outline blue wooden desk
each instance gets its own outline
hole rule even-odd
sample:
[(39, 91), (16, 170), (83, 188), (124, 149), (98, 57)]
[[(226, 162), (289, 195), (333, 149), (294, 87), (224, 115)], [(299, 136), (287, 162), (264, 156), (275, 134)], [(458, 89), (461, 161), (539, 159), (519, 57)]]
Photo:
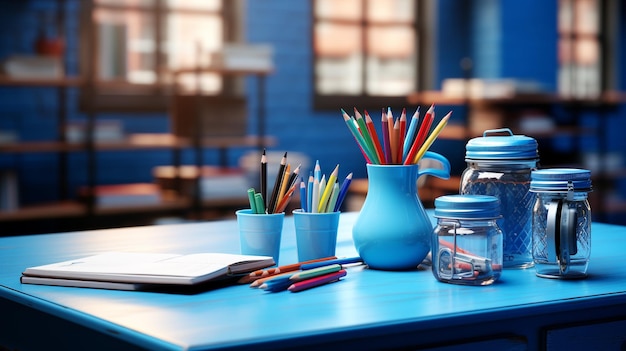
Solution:
[[(30, 236), (0, 238), (0, 349), (118, 349), (189, 350), (212, 349), (356, 349), (430, 348), (442, 350), (475, 348), (496, 349), (581, 349), (610, 350), (624, 348), (626, 337), (626, 267), (624, 263), (626, 227), (594, 223), (592, 229), (592, 255), (588, 279), (580, 281), (563, 281), (537, 278), (532, 270), (505, 270), (501, 279), (495, 285), (483, 287), (464, 287), (437, 282), (429, 270), (390, 272), (351, 267), (342, 281), (298, 293), (283, 292), (273, 294), (239, 285), (191, 295), (117, 291), (29, 285), (21, 285), (18, 278), (25, 267), (76, 258), (110, 250), (186, 253), (206, 251), (239, 252), (236, 221), (213, 222)], [(338, 257), (356, 255), (351, 238), (351, 229), (357, 213), (346, 213), (341, 216), (337, 252)], [(280, 264), (297, 262), (293, 218), (288, 216), (285, 221)]]

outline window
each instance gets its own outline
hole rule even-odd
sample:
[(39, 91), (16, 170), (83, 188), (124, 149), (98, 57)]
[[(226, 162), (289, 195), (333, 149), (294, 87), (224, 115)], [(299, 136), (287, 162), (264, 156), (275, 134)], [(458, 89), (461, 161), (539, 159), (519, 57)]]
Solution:
[(596, 97), (603, 91), (602, 73), (604, 48), (601, 33), (601, 0), (559, 0), (558, 25), (559, 40), (558, 45), (559, 68), (558, 75), (558, 90), (561, 95), (576, 97)]
[[(240, 2), (219, 0), (94, 0), (86, 9), (86, 25), (82, 28), (91, 28), (90, 32), (83, 37), (83, 61), (90, 64), (86, 69), (95, 84), (90, 97), (98, 110), (114, 110), (118, 107), (127, 110), (135, 108), (139, 110), (164, 110), (167, 100), (163, 98), (172, 84), (175, 70), (209, 65), (211, 53), (220, 49), (225, 42), (237, 41), (239, 33), (236, 27), (237, 22), (235, 14)], [(177, 83), (184, 88), (194, 89), (198, 87), (206, 94), (218, 94), (227, 89), (228, 83), (220, 75), (213, 73), (191, 73), (178, 75)]]
[(425, 16), (425, 1), (401, 0), (313, 0), (314, 27), (313, 32), (315, 103), (316, 108), (337, 108), (337, 106), (358, 106), (383, 107), (394, 103), (406, 105), (406, 95), (419, 89), (424, 80), (422, 74), (424, 64), (421, 50), (425, 50), (426, 37), (418, 25), (420, 17)]

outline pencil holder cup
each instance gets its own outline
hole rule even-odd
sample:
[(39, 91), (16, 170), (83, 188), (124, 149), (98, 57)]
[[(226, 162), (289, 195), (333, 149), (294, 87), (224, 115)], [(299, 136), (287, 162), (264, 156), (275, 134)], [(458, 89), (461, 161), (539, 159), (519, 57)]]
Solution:
[(301, 262), (335, 255), (338, 227), (340, 215), (339, 211), (334, 212), (316, 213), (304, 212), (301, 208), (293, 211), (297, 245), (298, 259)]
[(285, 212), (272, 214), (259, 214), (253, 213), (251, 209), (244, 209), (236, 211), (237, 220), (239, 229), (240, 249), (242, 254), (252, 255), (271, 256), (278, 265), (281, 239), (284, 220)]
[(367, 164), (368, 180), (368, 190), (367, 195), (353, 229), (353, 236), (355, 247), (359, 255), (370, 268), (385, 270), (404, 270), (415, 269), (422, 261), (430, 250), (430, 238), (433, 228), (432, 224), (418, 196), (417, 187), (417, 180), (421, 175), (428, 174), (444, 179), (449, 178), (450, 165), (448, 160), (442, 155), (431, 152), (426, 152), (423, 158), (429, 158), (440, 162), (443, 168), (428, 168), (421, 170), (418, 165), (381, 165)]

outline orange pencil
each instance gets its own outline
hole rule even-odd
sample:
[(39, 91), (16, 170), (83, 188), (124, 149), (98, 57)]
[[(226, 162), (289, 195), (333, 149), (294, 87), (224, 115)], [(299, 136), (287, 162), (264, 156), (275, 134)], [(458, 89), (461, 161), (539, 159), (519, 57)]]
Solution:
[(244, 277), (239, 281), (242, 282), (243, 278), (247, 278), (253, 280), (274, 275), (281, 273), (290, 272), (300, 269), (301, 265), (305, 264), (318, 262), (336, 259), (336, 256), (331, 256), (322, 258), (310, 260), (272, 268), (259, 270), (251, 272), (248, 276)]

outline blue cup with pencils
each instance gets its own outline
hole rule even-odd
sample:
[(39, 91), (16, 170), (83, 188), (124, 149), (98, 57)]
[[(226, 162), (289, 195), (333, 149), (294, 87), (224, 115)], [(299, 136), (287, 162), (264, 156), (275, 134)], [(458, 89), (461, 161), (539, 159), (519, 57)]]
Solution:
[(295, 209), (293, 213), (297, 245), (298, 261), (302, 262), (326, 257), (335, 256), (338, 227), (340, 216), (340, 211), (316, 213), (305, 212), (301, 209)]
[(255, 212), (251, 209), (240, 209), (236, 213), (239, 230), (240, 246), (241, 254), (268, 256), (272, 256), (277, 265), (279, 260), (281, 238), (285, 214), (285, 212), (268, 214)]

